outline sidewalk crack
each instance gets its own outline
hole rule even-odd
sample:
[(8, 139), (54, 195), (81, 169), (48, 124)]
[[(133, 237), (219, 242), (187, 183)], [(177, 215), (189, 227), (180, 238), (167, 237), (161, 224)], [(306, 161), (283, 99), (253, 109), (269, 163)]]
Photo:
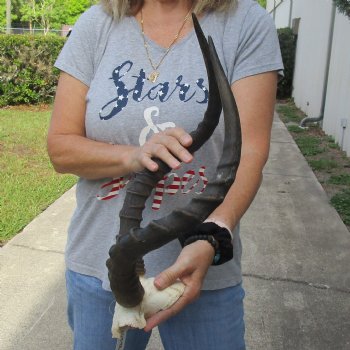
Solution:
[(307, 179), (312, 179), (314, 178), (310, 175), (306, 175), (292, 174), (282, 174), (274, 173), (266, 171), (264, 171), (263, 174), (264, 175), (278, 176), (287, 177), (304, 178)]
[(292, 278), (271, 277), (267, 276), (248, 273), (244, 273), (242, 277), (248, 277), (262, 280), (267, 281), (280, 282), (284, 282), (298, 284), (307, 286), (316, 289), (325, 290), (329, 290), (337, 292), (346, 294), (350, 294), (350, 289), (342, 288), (335, 287), (324, 284), (318, 283), (314, 283), (301, 280), (291, 279)]
[(271, 143), (272, 145), (272, 143), (281, 144), (295, 144), (295, 142), (293, 141), (289, 141), (273, 140), (272, 138)]
[(16, 247), (18, 247), (28, 249), (30, 250), (43, 252), (54, 253), (62, 255), (65, 254), (61, 251), (49, 249), (41, 249), (24, 245), (20, 244), (11, 244), (11, 246)]

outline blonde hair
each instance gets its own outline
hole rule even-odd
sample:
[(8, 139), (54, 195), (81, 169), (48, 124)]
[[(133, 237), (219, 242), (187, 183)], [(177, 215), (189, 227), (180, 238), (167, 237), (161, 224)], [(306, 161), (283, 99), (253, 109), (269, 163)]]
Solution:
[[(100, 0), (100, 2), (103, 6), (106, 12), (112, 16), (117, 20), (121, 19), (126, 16), (133, 15), (139, 11), (143, 4), (144, 0)], [(232, 8), (237, 4), (238, 0), (194, 0), (194, 8), (193, 12), (197, 14), (201, 13), (205, 11), (226, 11)]]

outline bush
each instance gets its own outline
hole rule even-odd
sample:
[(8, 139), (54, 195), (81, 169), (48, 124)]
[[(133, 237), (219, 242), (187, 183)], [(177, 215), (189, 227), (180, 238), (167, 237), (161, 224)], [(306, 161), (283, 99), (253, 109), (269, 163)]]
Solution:
[(292, 93), (292, 89), (294, 69), (295, 61), (296, 41), (296, 37), (293, 33), (291, 28), (282, 28), (278, 30), (278, 34), (284, 66), (284, 79), (279, 82), (278, 87), (277, 96), (279, 99), (283, 99), (291, 97)]
[(338, 10), (345, 15), (350, 18), (350, 1), (348, 0), (333, 0)]
[(55, 35), (50, 35), (44, 36), (40, 35), (36, 36), (30, 35), (0, 35), (0, 107), (8, 105), (46, 103), (52, 101), (54, 94), (59, 72), (53, 65), (66, 39)]

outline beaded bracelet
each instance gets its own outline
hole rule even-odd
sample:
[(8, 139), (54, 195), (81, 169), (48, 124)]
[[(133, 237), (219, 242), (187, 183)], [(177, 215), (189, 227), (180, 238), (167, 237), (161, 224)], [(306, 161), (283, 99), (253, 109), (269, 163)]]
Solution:
[(215, 253), (213, 261), (214, 266), (220, 259), (219, 243), (218, 242), (214, 237), (213, 235), (195, 235), (188, 237), (184, 242), (184, 246), (186, 246), (198, 240), (204, 240), (210, 243), (214, 249)]
[(232, 259), (233, 257), (233, 249), (231, 236), (229, 230), (221, 227), (216, 224), (211, 222), (207, 222), (199, 225), (192, 230), (192, 232), (185, 234), (180, 238), (180, 242), (183, 247), (192, 243), (198, 240), (204, 240), (209, 242), (213, 247), (215, 251), (215, 254), (212, 265), (220, 265)]

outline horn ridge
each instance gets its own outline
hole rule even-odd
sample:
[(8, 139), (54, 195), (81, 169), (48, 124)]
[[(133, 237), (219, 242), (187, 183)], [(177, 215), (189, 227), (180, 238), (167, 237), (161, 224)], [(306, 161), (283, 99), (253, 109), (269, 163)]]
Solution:
[(147, 198), (149, 197), (159, 181), (171, 170), (168, 165), (159, 159), (152, 159), (158, 164), (158, 169), (156, 172), (152, 172), (147, 169), (135, 174), (135, 176), (127, 188), (123, 206), (119, 214), (120, 220), (119, 236), (125, 234), (133, 227), (139, 227), (142, 220), (142, 214)]

